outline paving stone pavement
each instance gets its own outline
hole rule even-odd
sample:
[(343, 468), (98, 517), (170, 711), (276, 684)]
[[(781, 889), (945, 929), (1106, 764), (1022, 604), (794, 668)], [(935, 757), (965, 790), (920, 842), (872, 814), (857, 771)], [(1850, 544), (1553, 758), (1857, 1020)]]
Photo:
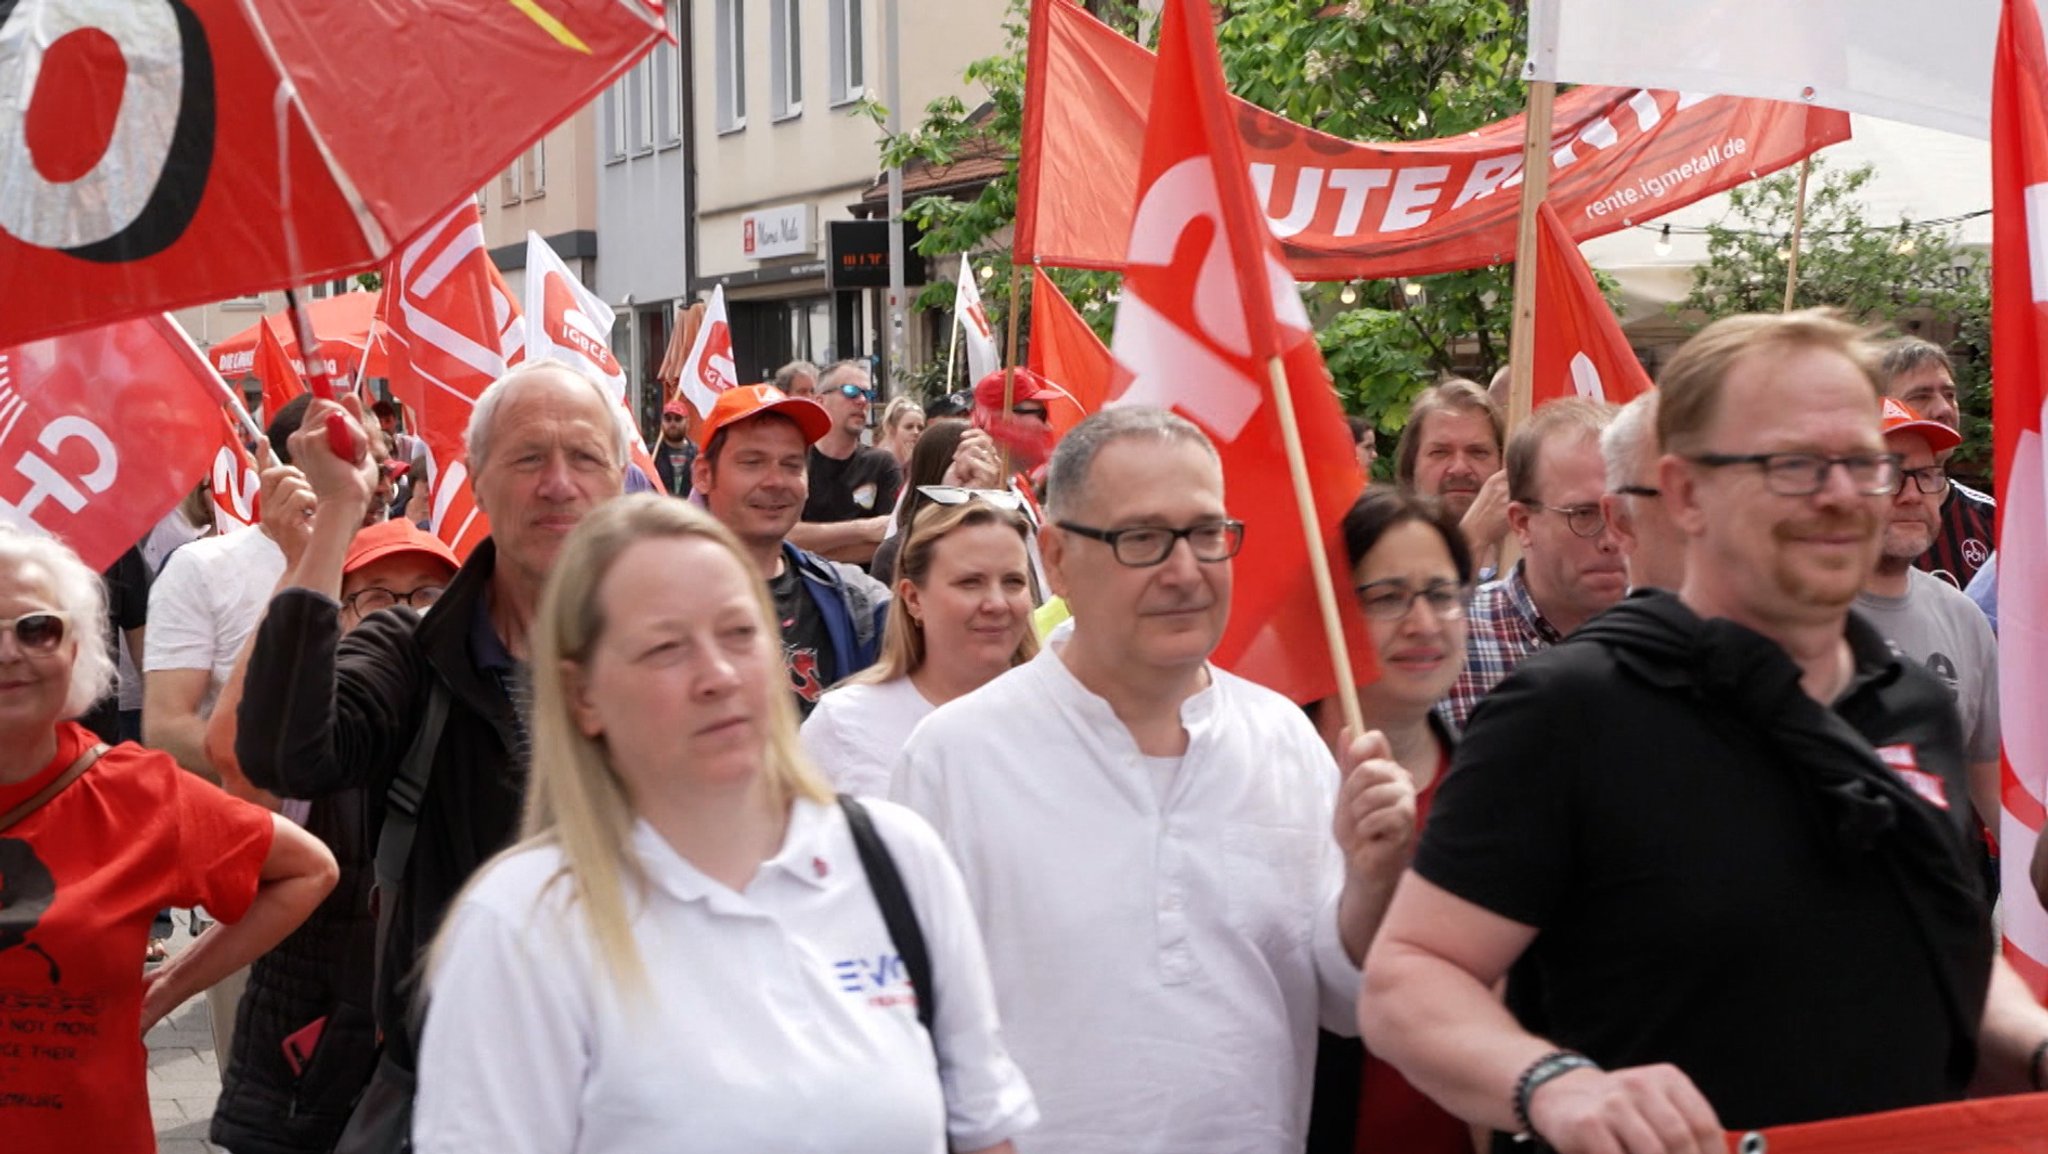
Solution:
[[(149, 1031), (145, 1038), (149, 1054), (148, 1091), (160, 1154), (220, 1154), (220, 1149), (205, 1141), (219, 1088), (219, 1073), (205, 997), (201, 995), (189, 1000)], [(174, 955), (190, 944), (186, 911), (173, 914), (178, 926), (170, 946)]]

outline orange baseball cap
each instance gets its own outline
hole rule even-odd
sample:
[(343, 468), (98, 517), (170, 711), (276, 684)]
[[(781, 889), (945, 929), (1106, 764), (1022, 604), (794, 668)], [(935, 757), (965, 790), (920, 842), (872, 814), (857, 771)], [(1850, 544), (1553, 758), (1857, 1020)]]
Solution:
[(378, 560), (399, 554), (416, 553), (430, 556), (445, 563), (452, 572), (460, 569), (461, 563), (451, 549), (436, 536), (420, 529), (405, 517), (397, 517), (360, 530), (353, 539), (344, 563), (344, 573), (352, 573)]
[(825, 408), (809, 398), (791, 397), (768, 383), (730, 387), (719, 393), (710, 413), (699, 425), (696, 436), (699, 447), (703, 449), (722, 428), (772, 412), (788, 417), (795, 421), (807, 444), (814, 443), (831, 431), (833, 420)]
[(1931, 449), (1937, 453), (1960, 446), (1963, 438), (1958, 432), (1941, 423), (1922, 417), (1909, 406), (1895, 398), (1885, 397), (1882, 402), (1882, 433), (1887, 436), (1901, 432), (1917, 433), (1925, 437)]

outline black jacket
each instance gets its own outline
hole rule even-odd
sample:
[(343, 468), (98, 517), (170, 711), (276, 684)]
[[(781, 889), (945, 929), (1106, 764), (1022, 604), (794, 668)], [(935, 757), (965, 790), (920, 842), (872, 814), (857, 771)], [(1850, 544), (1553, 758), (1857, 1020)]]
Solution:
[(396, 895), (393, 927), (383, 957), (375, 1010), (394, 1058), (409, 1069), (413, 1063), (404, 1024), (418, 960), (453, 899), (472, 873), (516, 836), (526, 779), (523, 723), (514, 708), (511, 685), (525, 674), (491, 658), (497, 644), (485, 612), (485, 596), (496, 558), (493, 541), (479, 545), (432, 611), (424, 619), (403, 606), (373, 614), (345, 638), (340, 637), (338, 603), (318, 593), (292, 588), (275, 596), (257, 635), (238, 718), (236, 754), (250, 781), (283, 797), (321, 798), (349, 789), (365, 789), (376, 812), (423, 718), (431, 684), (437, 680), (449, 691), (449, 709), (424, 799), (405, 884)]

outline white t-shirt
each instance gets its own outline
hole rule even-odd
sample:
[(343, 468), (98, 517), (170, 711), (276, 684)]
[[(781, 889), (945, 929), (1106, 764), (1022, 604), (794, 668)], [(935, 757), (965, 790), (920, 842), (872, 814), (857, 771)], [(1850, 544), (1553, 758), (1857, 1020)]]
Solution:
[(221, 536), (194, 541), (174, 551), (151, 587), (143, 672), (202, 669), (212, 674), (199, 713), (208, 716), (245, 643), (259, 624), (287, 563), (282, 551), (259, 527), (253, 526)]
[(1005, 1033), (1041, 1104), (1042, 1126), (1017, 1143), (1021, 1154), (1297, 1154), (1305, 1139), (1318, 1026), (1354, 1035), (1359, 970), (1344, 953), (1336, 919), (1344, 865), (1330, 825), (1339, 776), (1332, 755), (1299, 708), (1271, 691), (1210, 666), (1211, 684), (1181, 706), (1189, 747), (1163, 787), (1111, 705), (1076, 680), (1050, 647), (1032, 661), (935, 710), (914, 732), (892, 778), (892, 795), (928, 818), (958, 860), (986, 939)]
[(928, 826), (906, 810), (878, 801), (867, 806), (902, 875), (928, 945), (936, 990), (936, 1046), (918, 1023), (909, 982), (867, 882), (841, 809), (798, 800), (782, 848), (738, 894), (694, 868), (642, 821), (631, 843), (651, 882), (632, 929), (651, 986), (638, 1000), (615, 987), (565, 883), (549, 887), (563, 860), (553, 845), (517, 851), (484, 869), (449, 916), (421, 1044), (414, 1136), (420, 1154), (681, 1154), (749, 1151), (920, 1154), (982, 1148), (1015, 1136), (1037, 1118), (1031, 1092), (1003, 1047), (982, 948), (957, 870)]
[(906, 676), (878, 684), (843, 684), (826, 692), (799, 731), (806, 752), (838, 791), (862, 797), (888, 797), (891, 771), (913, 729), (935, 708)]

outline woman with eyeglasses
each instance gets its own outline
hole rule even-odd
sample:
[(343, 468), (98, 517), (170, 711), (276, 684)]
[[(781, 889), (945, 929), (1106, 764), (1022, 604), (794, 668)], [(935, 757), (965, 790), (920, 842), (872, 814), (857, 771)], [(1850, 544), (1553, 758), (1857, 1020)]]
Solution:
[[(1455, 737), (1435, 707), (1462, 671), (1466, 655), (1465, 601), (1474, 572), (1470, 548), (1457, 520), (1436, 501), (1389, 486), (1373, 485), (1359, 499), (1341, 523), (1356, 596), (1378, 659), (1380, 677), (1356, 691), (1365, 725), (1386, 735), (1393, 759), (1407, 770), (1415, 782), (1418, 832), (1452, 756)], [(1358, 1042), (1325, 1034), (1319, 1054), (1310, 1151), (1400, 1154), (1470, 1154), (1470, 1128), (1413, 1088), (1393, 1067), (1363, 1052)], [(1333, 750), (1341, 755), (1342, 710), (1333, 698), (1310, 705), (1311, 717)]]
[[(935, 833), (911, 812), (884, 802), (839, 806), (802, 754), (768, 587), (732, 532), (692, 505), (651, 495), (619, 498), (588, 514), (566, 541), (534, 622), (531, 775), (522, 841), (482, 868), (453, 905), (428, 959), (414, 1141), (420, 1154), (596, 1154), (828, 1150), (842, 1154), (1012, 1150), (1011, 1138), (1037, 1119), (1031, 1094), (1000, 1041), (992, 988), (965, 886)], [(928, 951), (930, 986), (913, 985), (879, 892), (905, 895)], [(864, 812), (903, 884), (893, 891), (861, 854), (856, 814)]]
[[(0, 525), (0, 1092), (0, 1145), (11, 1154), (148, 1154), (156, 1149), (146, 1084), (145, 1032), (173, 1009), (270, 949), (310, 913), (335, 883), (334, 860), (313, 837), (184, 770), (167, 754), (128, 743), (106, 747), (74, 720), (109, 689), (114, 666), (107, 652), (105, 596), (98, 577), (63, 543)], [(147, 973), (138, 964), (159, 908), (203, 906), (220, 920), (179, 955)]]
[(911, 454), (901, 495), (896, 505), (889, 530), (870, 564), (871, 576), (892, 585), (896, 575), (897, 557), (914, 517), (929, 501), (920, 490), (934, 486), (975, 489), (992, 489), (999, 477), (1000, 454), (989, 435), (963, 419), (943, 418), (929, 421)]
[(887, 797), (892, 767), (912, 729), (938, 706), (974, 690), (1038, 653), (1031, 621), (1034, 599), (1027, 543), (1031, 529), (1020, 497), (1010, 492), (927, 486), (917, 492), (923, 500), (898, 559), (895, 599), (885, 628), (881, 655), (872, 667), (826, 692), (801, 729), (805, 749), (838, 790), (864, 797)]

